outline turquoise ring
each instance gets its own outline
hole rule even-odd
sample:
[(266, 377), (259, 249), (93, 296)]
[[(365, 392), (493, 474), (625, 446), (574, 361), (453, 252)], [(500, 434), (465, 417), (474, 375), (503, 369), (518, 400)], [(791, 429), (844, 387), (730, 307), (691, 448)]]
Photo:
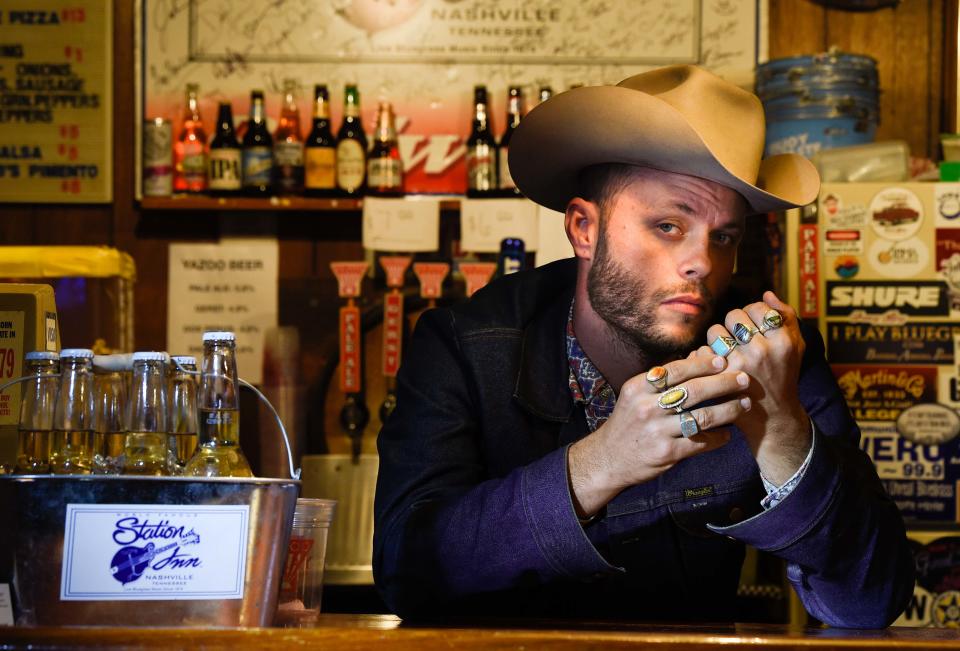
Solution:
[(730, 354), (737, 345), (737, 341), (732, 337), (720, 335), (710, 344), (711, 349), (718, 355), (725, 358)]

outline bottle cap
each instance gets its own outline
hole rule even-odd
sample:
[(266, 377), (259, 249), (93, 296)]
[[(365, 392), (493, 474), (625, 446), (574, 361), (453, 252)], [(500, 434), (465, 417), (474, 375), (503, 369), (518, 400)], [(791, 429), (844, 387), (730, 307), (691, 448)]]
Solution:
[(138, 351), (133, 353), (132, 358), (132, 362), (143, 361), (165, 361), (165, 355), (163, 352), (153, 351)]
[(25, 360), (28, 361), (49, 360), (53, 360), (55, 361), (60, 359), (60, 353), (49, 351), (30, 351), (25, 354)]
[(196, 366), (196, 359), (194, 356), (186, 355), (178, 355), (173, 357), (172, 355), (171, 360), (179, 366), (190, 365)]
[(69, 348), (60, 350), (60, 359), (69, 358), (91, 359), (95, 356), (91, 349), (77, 348)]
[(227, 341), (234, 342), (236, 338), (235, 333), (227, 331), (210, 331), (202, 333), (202, 342), (215, 341)]

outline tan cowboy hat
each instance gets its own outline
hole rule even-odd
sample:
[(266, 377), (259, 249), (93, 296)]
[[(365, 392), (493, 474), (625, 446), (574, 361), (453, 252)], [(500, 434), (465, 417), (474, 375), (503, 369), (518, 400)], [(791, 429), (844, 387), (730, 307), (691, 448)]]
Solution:
[(587, 166), (604, 163), (626, 163), (713, 180), (742, 194), (752, 210), (758, 213), (806, 205), (817, 197), (820, 179), (814, 164), (798, 154), (781, 154), (761, 160), (764, 147), (765, 125), (763, 107), (756, 96), (696, 66), (674, 65), (629, 77), (616, 86), (579, 87), (559, 94), (534, 108), (520, 123), (510, 142), (509, 165), (512, 177), (525, 197), (561, 213), (578, 191), (578, 173)]

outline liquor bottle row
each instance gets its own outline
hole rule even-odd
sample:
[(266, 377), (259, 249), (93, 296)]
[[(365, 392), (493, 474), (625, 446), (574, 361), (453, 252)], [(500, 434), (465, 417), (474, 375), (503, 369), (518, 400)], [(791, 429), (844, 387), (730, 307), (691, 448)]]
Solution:
[[(143, 196), (168, 196), (175, 192), (230, 196), (302, 195), (312, 197), (402, 196), (404, 171), (397, 141), (396, 119), (390, 102), (379, 102), (375, 127), (369, 142), (361, 120), (360, 97), (356, 84), (345, 86), (343, 119), (335, 137), (331, 128), (329, 92), (325, 85), (315, 85), (312, 130), (303, 138), (293, 81), (285, 82), (283, 104), (274, 134), (268, 130), (262, 90), (252, 90), (249, 120), (235, 129), (230, 102), (219, 103), (216, 130), (209, 143), (200, 113), (197, 85), (187, 85), (185, 114), (178, 137), (173, 141), (171, 122), (159, 118), (146, 122), (144, 135)], [(511, 137), (524, 113), (523, 96), (520, 86), (509, 87), (506, 125), (498, 141), (492, 131), (486, 86), (475, 86), (472, 126), (466, 141), (466, 181), (468, 197), (520, 196), (508, 170), (507, 157)], [(540, 102), (550, 97), (550, 88), (540, 89)]]
[(205, 477), (226, 476), (253, 476), (239, 445), (239, 407), (234, 334), (229, 332), (206, 332), (203, 337), (203, 358), (198, 372), (195, 357), (183, 356), (169, 358), (163, 352), (135, 352), (131, 372), (101, 372), (93, 367), (94, 353), (88, 349), (63, 349), (59, 354), (45, 351), (28, 352), (24, 359), (26, 370), (19, 424), (17, 461), (14, 472), (20, 474), (179, 475)]

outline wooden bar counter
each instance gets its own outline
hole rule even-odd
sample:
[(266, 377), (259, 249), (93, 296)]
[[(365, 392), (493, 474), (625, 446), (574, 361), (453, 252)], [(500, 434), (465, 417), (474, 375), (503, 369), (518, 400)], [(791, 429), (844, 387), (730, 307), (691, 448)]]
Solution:
[(960, 650), (960, 629), (893, 628), (882, 630), (803, 629), (777, 625), (740, 624), (722, 625), (665, 625), (597, 622), (508, 623), (504, 621), (457, 623), (429, 626), (404, 624), (397, 617), (382, 615), (329, 615), (322, 615), (319, 622), (311, 628), (255, 628), (239, 629), (212, 628), (0, 627), (0, 649), (179, 649), (227, 650), (317, 648), (326, 651), (380, 649), (404, 650), (459, 649), (489, 650), (552, 649), (660, 649), (700, 651), (748, 647), (769, 650), (858, 649)]

